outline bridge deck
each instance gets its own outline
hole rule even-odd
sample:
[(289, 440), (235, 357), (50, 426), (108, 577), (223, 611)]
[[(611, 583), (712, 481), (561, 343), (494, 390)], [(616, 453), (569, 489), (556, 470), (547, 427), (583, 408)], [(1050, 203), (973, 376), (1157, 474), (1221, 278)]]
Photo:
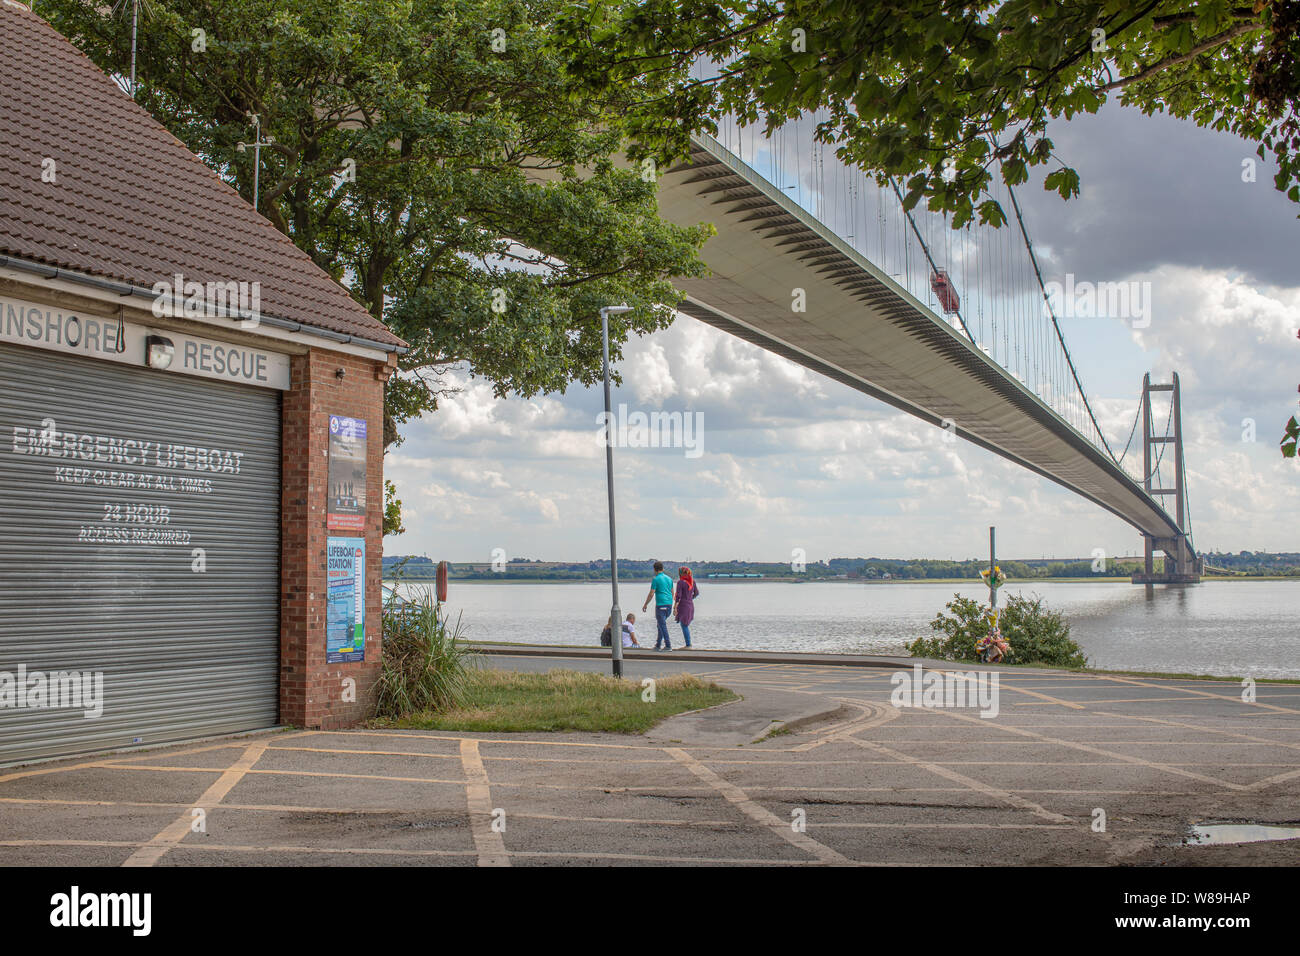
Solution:
[[(697, 140), (690, 163), (675, 168), (660, 178), (660, 214), (677, 224), (714, 223), (719, 233), (706, 244), (702, 254), (714, 274), (706, 278), (678, 281), (689, 297), (679, 310), (941, 427), (948, 419), (956, 433), (1093, 501), (1143, 532), (1164, 538), (1177, 533), (1175, 521), (1120, 468), (1029, 389), (786, 196), (711, 139)], [(795, 289), (805, 290), (806, 312), (795, 312), (792, 306)]]

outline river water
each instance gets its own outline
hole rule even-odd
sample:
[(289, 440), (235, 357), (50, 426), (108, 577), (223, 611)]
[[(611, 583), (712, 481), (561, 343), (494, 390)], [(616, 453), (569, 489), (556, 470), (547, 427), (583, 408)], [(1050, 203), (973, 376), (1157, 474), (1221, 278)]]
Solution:
[[(1003, 593), (1038, 594), (1050, 608), (1062, 611), (1092, 667), (1239, 676), (1300, 678), (1300, 581), (1209, 581), (1191, 588), (1147, 588), (1120, 581), (1007, 585)], [(807, 583), (706, 581), (702, 580), (691, 637), (699, 648), (835, 653), (904, 654), (904, 643), (930, 633), (929, 623), (955, 592), (985, 602), (988, 590), (976, 583)], [(467, 637), (474, 640), (551, 644), (596, 644), (609, 610), (610, 586), (598, 583), (488, 583), (451, 581), (448, 604), (453, 619), (461, 613)], [(649, 584), (638, 582), (620, 586), (621, 609), (636, 613), (638, 638), (654, 646), (654, 611), (640, 612)], [(674, 648), (681, 644), (680, 628), (669, 622)], [(401, 585), (404, 592), (421, 585)]]

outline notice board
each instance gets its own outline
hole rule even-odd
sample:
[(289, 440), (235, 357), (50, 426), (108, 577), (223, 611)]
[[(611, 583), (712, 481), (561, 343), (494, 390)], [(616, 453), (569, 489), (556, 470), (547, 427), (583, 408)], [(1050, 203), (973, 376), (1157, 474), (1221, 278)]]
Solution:
[(326, 638), (327, 642), (327, 663), (364, 661), (365, 639), (365, 542), (364, 538), (329, 537), (327, 547), (327, 569), (328, 581)]
[(327, 530), (362, 532), (365, 528), (367, 485), (367, 424), (365, 420), (332, 414), (329, 419), (327, 521)]

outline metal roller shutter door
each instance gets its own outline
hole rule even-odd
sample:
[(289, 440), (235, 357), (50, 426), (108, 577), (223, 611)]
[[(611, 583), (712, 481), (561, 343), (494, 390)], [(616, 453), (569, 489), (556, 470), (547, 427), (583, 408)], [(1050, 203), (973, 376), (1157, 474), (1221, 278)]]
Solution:
[[(279, 592), (280, 396), (271, 391), (0, 344), (0, 683), (9, 675), (11, 691), (22, 666), (27, 676), (26, 704), (35, 704), (33, 674), (63, 671), (103, 673), (103, 710), (97, 718), (79, 710), (6, 704), (0, 685), (0, 763), (272, 726), (278, 718)], [(206, 571), (193, 570), (195, 548), (205, 551)]]

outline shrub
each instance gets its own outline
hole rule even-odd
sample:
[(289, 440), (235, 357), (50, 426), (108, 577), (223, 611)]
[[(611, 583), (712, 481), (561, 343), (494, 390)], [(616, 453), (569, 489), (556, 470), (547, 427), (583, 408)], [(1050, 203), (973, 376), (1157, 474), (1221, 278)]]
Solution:
[(416, 712), (438, 712), (458, 706), (464, 700), (468, 672), (472, 664), (471, 652), (461, 637), (460, 617), (450, 629), (441, 605), (427, 590), (413, 600), (391, 599), (384, 608), (382, 669), (376, 685), (375, 716), (393, 718)]
[(958, 661), (978, 661), (976, 642), (987, 635), (986, 607), (971, 599), (956, 595), (946, 606), (952, 615), (938, 614), (930, 626), (937, 636), (929, 638), (921, 637), (906, 647), (911, 656)]
[[(1086, 666), (1086, 656), (1069, 636), (1070, 626), (1061, 613), (1044, 607), (1041, 597), (1010, 596), (1000, 614), (1001, 630), (1011, 649), (1006, 662), (1042, 664), (1052, 666), (1079, 668)], [(988, 634), (988, 607), (974, 600), (956, 595), (945, 607), (950, 614), (939, 613), (930, 625), (936, 636), (919, 638), (906, 647), (912, 656), (955, 661), (978, 662), (977, 642)]]
[(1070, 626), (1061, 613), (1046, 608), (1041, 597), (1034, 595), (1032, 599), (1022, 596), (1011, 596), (1000, 617), (1003, 634), (1007, 637), (1014, 659), (1020, 663), (1040, 663), (1059, 667), (1081, 668), (1086, 666), (1087, 660), (1076, 642), (1069, 637)]

